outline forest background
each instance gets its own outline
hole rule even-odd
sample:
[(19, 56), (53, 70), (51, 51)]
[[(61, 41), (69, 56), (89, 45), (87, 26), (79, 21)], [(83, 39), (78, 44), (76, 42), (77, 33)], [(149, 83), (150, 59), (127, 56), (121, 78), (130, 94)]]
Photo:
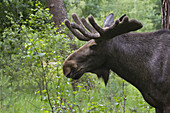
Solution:
[[(63, 76), (62, 65), (66, 57), (71, 53), (84, 44), (85, 43), (75, 39), (77, 38), (70, 39), (70, 33), (66, 27), (61, 23), (61, 28), (55, 25), (52, 18), (53, 17), (49, 12), (48, 6), (46, 0), (1, 0), (0, 5), (0, 111), (3, 113), (63, 113), (67, 112), (76, 113), (89, 113), (87, 112), (95, 113), (99, 112), (104, 113), (153, 113), (155, 110), (144, 101), (142, 96), (138, 90), (112, 72), (107, 86), (104, 85), (104, 82), (95, 75), (90, 73), (85, 74), (80, 80), (74, 81)], [(103, 25), (104, 18), (110, 13), (114, 13), (116, 20), (124, 14), (126, 14), (130, 18), (134, 18), (141, 22), (144, 27), (137, 32), (149, 32), (161, 29), (161, 0), (64, 0), (64, 4), (67, 13), (67, 17), (71, 20), (71, 14), (76, 13), (79, 17), (83, 17), (87, 18), (91, 13), (100, 25)]]

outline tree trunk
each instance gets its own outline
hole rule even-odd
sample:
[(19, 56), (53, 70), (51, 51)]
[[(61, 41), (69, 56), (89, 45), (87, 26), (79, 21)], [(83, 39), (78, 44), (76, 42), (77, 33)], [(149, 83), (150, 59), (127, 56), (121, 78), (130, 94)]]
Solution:
[(161, 0), (162, 14), (162, 27), (163, 29), (167, 29), (170, 30), (170, 0)]
[(65, 20), (63, 19), (67, 19), (67, 15), (66, 8), (65, 8), (63, 0), (46, 0), (47, 5), (51, 14), (53, 14), (53, 18), (52, 18), (55, 24), (55, 26), (58, 26), (59, 28), (60, 31), (61, 29), (61, 25), (60, 27), (61, 23)]
[[(67, 14), (66, 8), (65, 8), (63, 0), (46, 0), (47, 5), (51, 14), (53, 14), (53, 18), (52, 18), (55, 24), (54, 26), (56, 26), (60, 29), (57, 30), (57, 32), (61, 30), (62, 28), (61, 23), (65, 20), (63, 19), (68, 19)], [(73, 39), (73, 35), (69, 32), (67, 35), (71, 40)], [(70, 44), (72, 45), (70, 45), (72, 49), (76, 49), (77, 48), (76, 45)]]

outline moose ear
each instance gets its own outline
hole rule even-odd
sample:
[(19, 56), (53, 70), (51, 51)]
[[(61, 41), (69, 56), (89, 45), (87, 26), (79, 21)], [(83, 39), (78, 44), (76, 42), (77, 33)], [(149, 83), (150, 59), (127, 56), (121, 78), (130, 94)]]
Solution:
[(112, 13), (107, 16), (106, 17), (104, 21), (104, 27), (108, 27), (112, 25), (114, 22), (114, 14)]
[(93, 73), (97, 74), (98, 78), (102, 78), (104, 80), (105, 86), (106, 86), (109, 79), (109, 77), (110, 69), (103, 67), (102, 68), (98, 68), (98, 69), (93, 71), (92, 73)]

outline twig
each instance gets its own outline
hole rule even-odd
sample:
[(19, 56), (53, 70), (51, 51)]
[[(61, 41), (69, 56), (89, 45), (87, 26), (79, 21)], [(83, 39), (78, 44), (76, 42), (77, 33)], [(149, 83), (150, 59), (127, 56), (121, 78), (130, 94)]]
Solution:
[[(52, 110), (52, 113), (55, 112), (53, 110), (53, 106), (52, 106), (49, 93), (47, 79), (46, 78), (45, 71), (44, 67), (43, 62), (40, 56), (38, 56), (39, 60), (40, 60), (41, 66), (43, 72), (42, 72), (45, 82), (47, 94), (47, 96), (50, 106)], [(33, 46), (37, 54), (38, 54), (38, 52), (35, 46), (30, 40), (30, 39), (27, 35), (26, 33), (26, 36), (29, 40)]]
[(96, 109), (97, 108), (93, 108), (89, 110), (86, 112), (88, 113), (92, 112), (91, 111)]
[(82, 113), (81, 109), (80, 109), (79, 105), (76, 105), (78, 108), (80, 112), (81, 113)]
[(61, 100), (65, 100), (64, 101), (67, 105), (71, 111), (71, 113), (73, 113), (73, 111), (69, 104), (67, 103), (65, 99), (61, 98)]
[(123, 104), (123, 113), (125, 113), (126, 101), (126, 97), (124, 89), (125, 91), (125, 84), (123, 80), (122, 87), (122, 94), (124, 103)]
[[(42, 110), (42, 109), (41, 107), (38, 107), (29, 101), (27, 100), (28, 103), (32, 105), (37, 109)], [(51, 113), (51, 110), (45, 109), (44, 109), (43, 110), (50, 111)]]
[(4, 100), (3, 93), (3, 89), (1, 84), (1, 107), (0, 107), (2, 112), (3, 109), (3, 98)]

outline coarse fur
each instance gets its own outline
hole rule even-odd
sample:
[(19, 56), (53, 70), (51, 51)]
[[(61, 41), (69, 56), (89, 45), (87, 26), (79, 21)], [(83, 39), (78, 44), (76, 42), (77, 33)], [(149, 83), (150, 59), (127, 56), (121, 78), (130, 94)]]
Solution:
[(142, 94), (147, 102), (151, 105), (157, 108), (163, 108), (164, 105), (169, 105), (170, 103), (170, 70), (170, 32), (161, 30), (156, 32), (150, 33), (129, 33), (118, 36), (110, 40), (107, 45), (112, 46), (110, 45), (115, 45), (107, 48), (114, 48), (112, 49), (108, 49), (109, 53), (107, 59), (109, 59), (108, 64), (105, 64), (110, 66), (110, 69), (139, 89)]

